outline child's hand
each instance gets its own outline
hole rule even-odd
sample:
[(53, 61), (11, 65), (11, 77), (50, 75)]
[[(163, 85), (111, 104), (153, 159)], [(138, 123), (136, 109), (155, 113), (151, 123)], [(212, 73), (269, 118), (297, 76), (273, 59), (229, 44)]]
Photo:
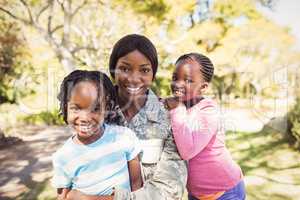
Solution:
[(60, 200), (65, 200), (67, 198), (67, 194), (71, 191), (69, 188), (58, 188), (57, 191), (57, 199)]
[(177, 107), (182, 104), (183, 106), (183, 103), (179, 101), (180, 100), (176, 97), (169, 97), (163, 100), (164, 105), (167, 110), (171, 110)]

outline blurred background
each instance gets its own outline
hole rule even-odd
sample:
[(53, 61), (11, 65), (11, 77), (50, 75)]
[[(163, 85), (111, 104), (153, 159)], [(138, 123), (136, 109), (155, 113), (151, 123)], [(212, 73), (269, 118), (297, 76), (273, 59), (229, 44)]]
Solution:
[(159, 69), (153, 88), (159, 96), (165, 97), (170, 95), (170, 80), (176, 59), (184, 53), (197, 52), (207, 55), (215, 64), (215, 75), (207, 95), (215, 99), (219, 102), (225, 127), (228, 131), (227, 136), (227, 144), (236, 161), (240, 164), (245, 175), (248, 199), (291, 199), (298, 200), (300, 193), (300, 101), (299, 97), (300, 59), (300, 2), (294, 0), (127, 0), (0, 0), (0, 176), (0, 199), (55, 199), (55, 192), (49, 184), (51, 173), (51, 155), (69, 135), (58, 112), (58, 102), (56, 98), (60, 83), (65, 75), (75, 69), (90, 69), (108, 72), (108, 62), (110, 53), (114, 43), (123, 36), (130, 33), (145, 34), (157, 47), (159, 58)]

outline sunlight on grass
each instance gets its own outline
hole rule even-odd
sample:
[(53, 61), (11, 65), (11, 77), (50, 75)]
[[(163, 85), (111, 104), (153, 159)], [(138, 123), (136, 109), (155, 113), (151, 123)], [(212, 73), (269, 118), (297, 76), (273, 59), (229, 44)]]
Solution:
[(40, 200), (55, 200), (56, 198), (56, 194), (54, 188), (51, 187), (49, 179), (46, 180), (40, 183), (36, 183), (35, 185), (31, 186), (31, 188), (27, 191), (21, 194), (14, 199), (18, 200), (27, 200), (31, 199)]
[(263, 131), (255, 133), (236, 133), (232, 132), (227, 134), (227, 144), (235, 160), (238, 162), (242, 169), (245, 176), (245, 180), (247, 189), (247, 199), (252, 200), (266, 200), (270, 199), (281, 200), (297, 200), (300, 194), (300, 153), (290, 148), (285, 139), (282, 138), (281, 134), (271, 130), (266, 127)]

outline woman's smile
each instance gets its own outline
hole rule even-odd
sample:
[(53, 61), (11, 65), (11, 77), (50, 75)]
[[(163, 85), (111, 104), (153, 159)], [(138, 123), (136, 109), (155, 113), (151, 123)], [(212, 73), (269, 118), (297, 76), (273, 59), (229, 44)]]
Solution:
[(139, 92), (142, 88), (143, 87), (137, 87), (127, 86), (126, 88), (129, 93), (135, 94)]

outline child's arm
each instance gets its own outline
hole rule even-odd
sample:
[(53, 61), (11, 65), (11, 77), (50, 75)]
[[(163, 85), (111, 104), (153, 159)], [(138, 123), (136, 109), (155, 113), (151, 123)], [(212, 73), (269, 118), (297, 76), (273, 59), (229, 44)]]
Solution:
[(57, 189), (57, 199), (60, 200), (65, 200), (67, 199), (67, 195), (70, 191), (72, 189), (70, 189), (72, 182), (71, 184), (71, 179), (65, 171), (63, 166), (60, 161), (61, 156), (57, 153), (52, 156), (53, 172), (53, 177), (51, 181), (52, 186)]
[(170, 111), (170, 115), (171, 119), (172, 129), (175, 141), (179, 152), (181, 156), (184, 160), (188, 160), (192, 158), (203, 150), (207, 145), (213, 136), (216, 132), (218, 127), (216, 114), (214, 109), (211, 109), (214, 107), (208, 107), (201, 110), (196, 110), (192, 115), (188, 113), (186, 108), (183, 104), (179, 104), (178, 106)]
[(128, 162), (129, 175), (130, 177), (131, 191), (133, 191), (137, 190), (142, 187), (143, 182), (142, 180), (141, 171), (140, 162), (138, 156), (135, 157), (135, 158), (129, 161)]
[(58, 188), (57, 191), (57, 200), (66, 200), (67, 196), (67, 195), (70, 190), (69, 188)]

